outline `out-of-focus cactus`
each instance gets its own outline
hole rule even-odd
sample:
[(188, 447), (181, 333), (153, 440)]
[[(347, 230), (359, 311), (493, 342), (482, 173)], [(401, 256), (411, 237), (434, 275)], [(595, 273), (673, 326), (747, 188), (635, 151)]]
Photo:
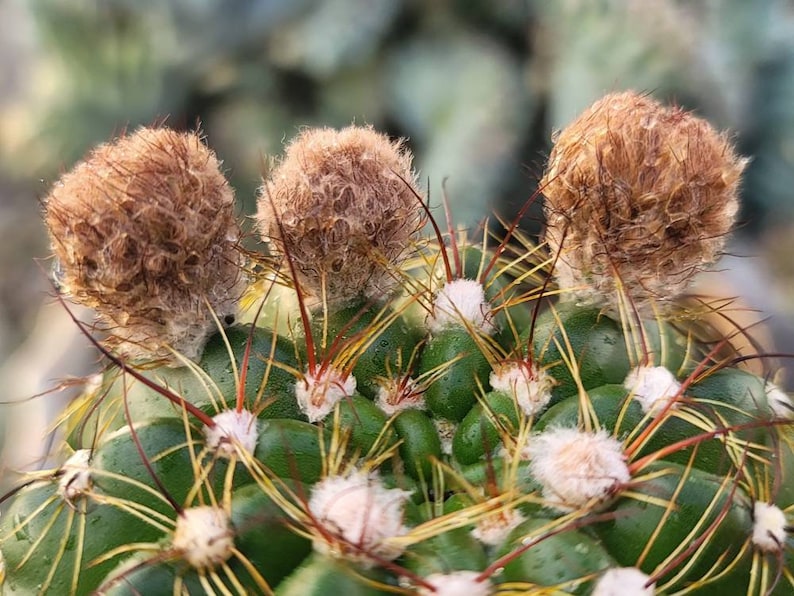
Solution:
[(521, 167), (515, 156), (529, 128), (536, 105), (524, 80), (521, 63), (504, 48), (477, 34), (452, 28), (429, 38), (418, 38), (400, 48), (392, 58), (387, 79), (388, 102), (400, 127), (421, 147), (420, 169), (438, 188), (442, 179), (447, 179), (446, 191), (459, 220), (473, 226), (487, 214), (488, 197), (503, 193), (512, 181), (511, 171)]
[[(537, 50), (542, 59), (538, 67), (548, 71), (549, 119), (553, 127), (565, 126), (577, 113), (608, 90), (618, 87), (629, 87), (652, 90), (662, 96), (676, 95), (681, 100), (709, 85), (711, 81), (697, 70), (697, 23), (682, 5), (667, 0), (649, 5), (640, 1), (619, 2), (608, 0), (589, 2), (578, 0), (565, 0), (554, 3), (542, 3), (541, 14), (545, 27), (537, 39)], [(700, 76), (698, 86), (691, 83), (694, 76)]]
[[(691, 114), (628, 91), (603, 98), (559, 135), (544, 178), (547, 243), (536, 244), (510, 225), (498, 241), (468, 239), (453, 229), (424, 240), (419, 232), (429, 211), (405, 146), (367, 127), (308, 130), (296, 137), (260, 187), (257, 227), (271, 247), (267, 257), (247, 254), (246, 266), (226, 249), (238, 246), (214, 156), (192, 135), (166, 164), (151, 156), (173, 132), (143, 129), (100, 148), (52, 190), (46, 205), (65, 293), (97, 308), (108, 365), (63, 416), (62, 465), (30, 476), (7, 499), (0, 530), (6, 594), (387, 594), (577, 594), (612, 595), (760, 593), (789, 594), (794, 587), (789, 531), (794, 503), (794, 411), (789, 397), (762, 377), (748, 373), (730, 351), (731, 337), (707, 341), (700, 332), (718, 306), (682, 309), (675, 301), (691, 276), (717, 257), (736, 212), (739, 178), (745, 164), (725, 137)], [(217, 325), (197, 359), (189, 358), (168, 324), (188, 311)], [(241, 300), (249, 309), (268, 309), (275, 326), (234, 324), (226, 299), (238, 293), (238, 275), (226, 276), (224, 264), (244, 269), (252, 284)], [(85, 218), (70, 224), (65, 209), (86, 213), (74, 176), (101, 165), (113, 183)], [(196, 248), (185, 228), (230, 230), (214, 248)], [(180, 219), (145, 216), (171, 206)], [(112, 276), (117, 258), (130, 283)]]

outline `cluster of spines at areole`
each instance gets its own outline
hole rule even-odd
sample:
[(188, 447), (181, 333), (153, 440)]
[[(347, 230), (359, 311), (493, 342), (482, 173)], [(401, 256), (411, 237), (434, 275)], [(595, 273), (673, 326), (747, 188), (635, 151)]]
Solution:
[(498, 238), (486, 231), (478, 242), (455, 230), (449, 209), (444, 227), (432, 217), (406, 145), (366, 127), (303, 130), (261, 183), (255, 226), (265, 245), (261, 253), (245, 250), (233, 194), (216, 157), (197, 134), (147, 127), (100, 146), (54, 185), (44, 204), (60, 296), (95, 309), (93, 328), (75, 320), (108, 362), (59, 420), (61, 466), (28, 474), (6, 498), (0, 533), (4, 594), (326, 594), (591, 594), (599, 596), (700, 593), (787, 594), (794, 590), (789, 523), (794, 509), (794, 412), (789, 397), (771, 382), (763, 354), (739, 354), (734, 344), (747, 330), (718, 334), (714, 320), (731, 320), (724, 303), (684, 297), (691, 277), (717, 260), (736, 217), (743, 165), (727, 138), (690, 113), (633, 92), (606, 95), (558, 135), (539, 189), (544, 197), (545, 233), (537, 244), (509, 222)]

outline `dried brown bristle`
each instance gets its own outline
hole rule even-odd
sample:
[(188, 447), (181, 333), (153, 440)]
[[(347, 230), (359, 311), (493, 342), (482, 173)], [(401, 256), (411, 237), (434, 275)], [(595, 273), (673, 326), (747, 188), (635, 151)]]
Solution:
[(200, 356), (205, 338), (215, 326), (207, 302), (221, 318), (234, 312), (240, 289), (239, 227), (234, 214), (234, 195), (213, 152), (208, 149), (197, 134), (177, 132), (166, 128), (144, 128), (94, 149), (86, 159), (57, 181), (46, 200), (46, 220), (54, 250), (62, 269), (61, 288), (76, 301), (97, 310), (99, 324), (111, 333), (108, 342), (129, 357), (171, 357), (170, 347), (193, 359)]
[(393, 141), (369, 127), (350, 126), (341, 130), (327, 128), (307, 129), (290, 143), (283, 159), (262, 186), (259, 202), (258, 222), (260, 231), (276, 254), (288, 253), (295, 266), (300, 285), (315, 301), (324, 295), (330, 303), (342, 303), (361, 297), (383, 298), (395, 285), (388, 266), (399, 263), (405, 254), (410, 239), (423, 222), (418, 202), (411, 154), (400, 141)]
[(704, 121), (678, 107), (665, 107), (652, 98), (632, 92), (613, 93), (598, 101), (558, 135), (542, 182), (547, 222), (545, 237), (551, 251), (559, 254), (555, 273), (562, 288), (578, 288), (576, 296), (612, 300), (618, 283), (638, 307), (652, 299), (663, 302), (680, 294), (695, 273), (718, 258), (738, 211), (737, 193), (745, 161), (736, 155), (730, 142)]

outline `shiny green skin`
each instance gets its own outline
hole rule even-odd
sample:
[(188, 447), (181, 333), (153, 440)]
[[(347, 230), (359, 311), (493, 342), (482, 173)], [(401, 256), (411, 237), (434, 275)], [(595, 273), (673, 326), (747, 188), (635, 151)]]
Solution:
[[(460, 570), (482, 571), (488, 564), (488, 556), (485, 548), (471, 533), (471, 527), (466, 526), (449, 530), (408, 548), (400, 559), (407, 569), (423, 578), (434, 573), (447, 573)], [(451, 514), (473, 503), (467, 495), (459, 493), (447, 498), (443, 505), (443, 514)], [(433, 516), (426, 508), (417, 523), (430, 520)]]
[[(9, 511), (0, 518), (0, 532), (3, 554), (10, 569), (15, 567), (25, 552), (44, 531), (53, 515), (57, 521), (37, 547), (35, 556), (19, 572), (12, 575), (5, 587), (6, 593), (35, 593), (34, 587), (43, 583), (49, 571), (51, 562), (58, 560), (58, 553), (64, 538), (70, 546), (61, 560), (51, 588), (53, 594), (69, 594), (74, 557), (80, 555), (83, 561), (76, 593), (88, 594), (98, 586), (105, 576), (125, 556), (119, 555), (96, 566), (87, 564), (114, 548), (130, 542), (155, 542), (163, 537), (163, 533), (156, 527), (114, 505), (88, 500), (86, 514), (75, 513), (57, 494), (57, 481), (35, 483), (15, 499)], [(141, 487), (157, 488), (143, 463), (127, 426), (108, 437), (95, 452), (92, 460), (94, 492), (145, 507), (144, 511), (155, 512), (174, 519), (176, 514), (169, 503)], [(174, 419), (160, 419), (141, 425), (135, 430), (153, 469), (167, 491), (178, 503), (183, 503), (193, 484), (193, 470), (181, 422)], [(24, 519), (48, 498), (51, 503), (35, 515), (24, 529), (12, 534), (13, 525)], [(80, 519), (85, 521), (86, 529), (83, 548), (78, 550)], [(219, 462), (218, 470), (222, 479), (224, 463)], [(76, 521), (69, 526), (68, 520), (73, 514)], [(79, 499), (75, 507), (83, 507)]]
[[(311, 542), (291, 531), (286, 524), (288, 520), (280, 508), (255, 485), (247, 485), (234, 492), (231, 505), (231, 523), (235, 533), (235, 546), (257, 570), (267, 585), (275, 586), (311, 553)], [(192, 595), (203, 593), (201, 576), (208, 574), (180, 563), (154, 561), (144, 556), (138, 555), (108, 574), (103, 583), (108, 586), (106, 593), (114, 596), (145, 594), (149, 596), (172, 596), (174, 583), (182, 582)], [(234, 555), (227, 561), (232, 577), (221, 571), (216, 572), (223, 584), (234, 593), (236, 585), (241, 585), (251, 594), (261, 593), (262, 589), (258, 581), (251, 576), (246, 566)], [(132, 571), (122, 572), (137, 563), (138, 567)]]
[[(110, 550), (131, 542), (153, 542), (162, 538), (163, 534), (157, 528), (114, 506), (90, 502), (84, 503), (77, 501), (75, 511), (57, 495), (57, 481), (44, 481), (23, 489), (0, 518), (0, 545), (7, 570), (15, 570), (8, 574), (2, 593), (6, 595), (16, 594), (28, 596), (37, 593), (54, 566), (53, 580), (49, 585), (49, 594), (72, 594), (72, 578), (75, 567), (81, 567), (75, 590), (76, 594), (90, 594), (99, 586), (108, 572), (124, 559), (126, 555), (118, 555), (96, 565), (89, 564)], [(21, 568), (16, 569), (35, 545), (34, 554)], [(17, 526), (30, 517), (24, 526), (14, 531)], [(60, 556), (63, 543), (67, 547)], [(85, 526), (85, 533), (81, 532), (81, 526)], [(81, 534), (84, 541), (80, 547)]]
[[(738, 369), (722, 369), (698, 379), (686, 388), (678, 408), (669, 410), (661, 424), (653, 423), (653, 417), (645, 413), (622, 385), (605, 385), (587, 391), (588, 408), (594, 412), (599, 425), (620, 439), (632, 435), (636, 437), (639, 433), (634, 430), (656, 424), (655, 429), (635, 458), (655, 453), (671, 445), (680, 444), (674, 452), (666, 454), (664, 459), (684, 465), (691, 460), (694, 466), (712, 473), (729, 473), (735, 464), (721, 436), (709, 437), (708, 432), (730, 427), (735, 437), (763, 445), (770, 444), (774, 433), (764, 424), (748, 428), (741, 428), (773, 416), (767, 404), (764, 379)], [(581, 407), (577, 396), (573, 396), (558, 403), (545, 412), (538, 420), (534, 428), (540, 432), (548, 427), (581, 427)], [(702, 422), (697, 425), (686, 419), (696, 413)], [(686, 441), (700, 436), (693, 446), (685, 446)], [(704, 418), (710, 421), (707, 427), (702, 424)], [(786, 454), (786, 448), (781, 444), (781, 453)]]
[(103, 596), (172, 596), (174, 592), (174, 585), (182, 585), (188, 594), (200, 594), (204, 592), (198, 572), (185, 566), (183, 562), (153, 562), (150, 557), (135, 555), (110, 572), (101, 585)]
[[(730, 424), (749, 424), (759, 421), (770, 420), (775, 417), (769, 405), (766, 392), (766, 379), (738, 369), (724, 368), (703, 376), (689, 389), (688, 394), (703, 400), (711, 400), (735, 406), (739, 411), (719, 407), (720, 414), (727, 418)], [(768, 446), (770, 450), (769, 457), (778, 478), (777, 491), (773, 496), (774, 500), (779, 507), (786, 508), (794, 503), (794, 426), (790, 423), (771, 426), (765, 425), (745, 430), (740, 433), (743, 438)]]
[[(254, 331), (244, 394), (244, 406), (257, 412), (260, 418), (290, 418), (306, 420), (295, 399), (294, 387), (295, 381), (294, 373), (299, 367), (292, 342), (266, 329), (258, 328)], [(128, 423), (166, 417), (181, 418), (185, 415), (184, 410), (157, 391), (114, 368), (106, 373), (106, 386), (101, 393), (106, 396), (100, 406), (72, 434), (69, 440), (73, 448), (90, 447), (95, 443), (94, 431), (97, 426), (104, 432), (115, 430)], [(223, 335), (215, 333), (208, 342), (199, 364), (212, 383), (189, 367), (160, 367), (149, 370), (143, 368), (138, 371), (150, 380), (212, 415), (236, 406), (237, 392), (235, 377)], [(251, 327), (233, 327), (223, 331), (236, 356), (238, 375), (242, 369), (242, 362)], [(130, 415), (128, 420), (122, 400), (126, 400)]]
[[(257, 411), (259, 418), (282, 418), (305, 419), (298, 406), (294, 395), (295, 371), (298, 365), (295, 347), (289, 339), (274, 334), (272, 330), (257, 327), (254, 332), (243, 400), (246, 408)], [(217, 385), (224, 399), (225, 409), (235, 407), (237, 397), (234, 374), (226, 347), (220, 335), (216, 334), (209, 341), (200, 362), (201, 367)], [(250, 331), (250, 327), (236, 327), (226, 330), (226, 336), (236, 357), (238, 372), (242, 370), (242, 363)], [(203, 388), (191, 389), (185, 397), (193, 401), (193, 394), (202, 394)], [(260, 412), (256, 406), (260, 404), (264, 407)]]
[[(231, 521), (236, 533), (235, 545), (255, 567), (270, 585), (276, 585), (306, 558), (312, 552), (311, 541), (293, 532), (287, 525), (290, 520), (280, 508), (256, 485), (248, 485), (234, 492), (231, 505)], [(290, 487), (297, 494), (306, 494), (306, 488), (300, 485)], [(244, 568), (237, 560), (233, 567), (242, 574)]]
[[(506, 469), (508, 465), (505, 459), (498, 457), (491, 459), (460, 467), (459, 472), (466, 482), (474, 486), (484, 486), (495, 481), (497, 486), (503, 489), (517, 488), (521, 494), (539, 494), (541, 489), (540, 485), (529, 472), (529, 462), (524, 460), (517, 462), (515, 479), (505, 473), (513, 470), (510, 468)], [(519, 506), (522, 510), (537, 510), (541, 506), (533, 504), (523, 504)], [(508, 478), (515, 483), (508, 486), (503, 486), (504, 478)], [(460, 489), (456, 485), (452, 484), (453, 488)]]
[(472, 337), (467, 329), (460, 327), (450, 327), (429, 338), (420, 358), (417, 374), (421, 375), (438, 367), (449, 364), (442, 376), (429, 385), (425, 393), (426, 406), (435, 416), (453, 421), (461, 421), (468, 413), (477, 401), (477, 395), (489, 389), (490, 364), (483, 354), (476, 340)]
[[(727, 422), (731, 425), (747, 424), (759, 420), (759, 417), (772, 418), (773, 413), (769, 406), (766, 393), (766, 380), (742, 369), (723, 368), (712, 371), (698, 378), (686, 391), (688, 397), (717, 402), (716, 408), (719, 408), (720, 415), (727, 418)], [(756, 437), (760, 438), (765, 434), (761, 431), (755, 433)], [(726, 404), (729, 408), (721, 408), (721, 404)]]
[[(655, 423), (656, 427), (643, 446), (635, 455), (635, 459), (654, 453), (673, 445), (679, 444), (674, 451), (665, 455), (664, 460), (684, 465), (691, 460), (695, 467), (713, 473), (727, 473), (732, 469), (733, 463), (721, 437), (709, 437), (706, 430), (684, 419), (686, 412), (672, 410), (667, 413), (663, 422), (659, 424), (643, 411), (640, 405), (622, 385), (605, 385), (588, 391), (588, 407), (595, 415), (599, 425), (621, 440), (640, 435), (634, 429), (644, 429)], [(576, 397), (571, 397), (556, 404), (540, 417), (535, 427), (538, 432), (550, 427), (582, 427), (580, 405)], [(729, 419), (738, 415), (734, 409), (718, 408), (709, 417), (714, 431), (722, 426), (717, 413)], [(712, 407), (690, 401), (686, 409), (696, 409), (707, 415)], [(685, 445), (694, 437), (702, 437), (690, 446)]]
[(482, 544), (472, 536), (470, 528), (465, 527), (451, 530), (410, 547), (403, 555), (401, 560), (405, 567), (421, 577), (425, 577), (433, 573), (447, 573), (458, 570), (482, 571), (488, 565), (488, 557)]
[[(328, 316), (327, 325), (327, 336), (341, 348), (351, 341), (355, 343), (364, 339), (372, 343), (357, 356), (352, 371), (353, 376), (357, 379), (357, 391), (366, 397), (373, 399), (377, 396), (380, 377), (395, 376), (404, 371), (410, 360), (413, 350), (421, 338), (421, 332), (410, 324), (404, 317), (398, 316), (372, 340), (373, 322), (383, 320), (394, 316), (391, 310), (377, 304), (359, 303), (346, 307)], [(321, 314), (312, 321), (312, 332), (315, 343), (319, 343), (323, 335), (323, 320)]]
[[(163, 489), (179, 505), (187, 503), (195, 484), (194, 468), (182, 421), (174, 418), (164, 418), (137, 425), (135, 432), (152, 471), (142, 462), (131, 428), (125, 427), (108, 436), (95, 452), (93, 462), (94, 491), (143, 506), (146, 517), (160, 514), (172, 519), (177, 515), (170, 503), (158, 496)], [(72, 510), (57, 496), (57, 482), (39, 483), (23, 491), (8, 513), (0, 518), (0, 533), (3, 537), (2, 550), (8, 564), (17, 565), (53, 515), (58, 520), (37, 547), (36, 556), (7, 582), (6, 593), (30, 594), (45, 581), (51, 567), (42, 562), (56, 560), (64, 535), (73, 546), (79, 542), (79, 524), (66, 525)], [(232, 481), (232, 521), (237, 533), (235, 544), (269, 582), (277, 583), (310, 553), (310, 542), (288, 530), (284, 515), (253, 481), (245, 467), (239, 462)], [(86, 530), (77, 594), (89, 594), (127, 565), (127, 555), (119, 555), (97, 566), (86, 565), (114, 547), (129, 543), (152, 543), (166, 539), (162, 531), (114, 505), (90, 503), (85, 518)], [(296, 472), (305, 474), (312, 483), (320, 478), (322, 466), (320, 439), (325, 433), (316, 426), (290, 419), (260, 420), (260, 439), (254, 455), (267, 467), (290, 481)], [(112, 593), (171, 594), (173, 582), (177, 577), (197, 590), (200, 585), (196, 570), (185, 570), (184, 565), (165, 562), (161, 564), (144, 564), (112, 586)], [(224, 493), (228, 464), (225, 459), (203, 462), (210, 467), (202, 493), (209, 489), (218, 501)], [(52, 593), (69, 594), (75, 547), (70, 546), (55, 572)], [(257, 585), (240, 562), (235, 560), (230, 565), (237, 579), (254, 590)], [(12, 534), (12, 524), (24, 519), (48, 498), (52, 503), (34, 517), (26, 527)], [(200, 460), (201, 445), (197, 441), (192, 448), (194, 457)], [(159, 479), (161, 487), (154, 482), (152, 473)]]
[[(665, 472), (661, 475), (638, 483), (632, 487), (632, 492), (653, 497), (655, 503), (628, 497), (621, 498), (609, 509), (615, 513), (614, 519), (591, 526), (611, 554), (622, 566), (634, 566), (642, 559), (639, 567), (648, 574), (654, 572), (668, 556), (682, 545), (686, 548), (695, 542), (690, 535), (695, 527), (700, 529), (694, 532), (695, 539), (708, 533), (703, 543), (704, 548), (696, 554), (694, 549), (666, 573), (664, 577), (671, 577), (684, 565), (691, 565), (676, 583), (678, 589), (704, 576), (719, 560), (731, 561), (738, 555), (743, 545), (752, 533), (752, 525), (750, 500), (741, 488), (733, 486), (722, 477), (669, 462), (657, 462), (647, 467), (642, 473)], [(748, 578), (747, 565), (749, 556), (745, 554), (743, 562), (725, 580), (699, 588), (697, 594), (745, 593)], [(660, 505), (659, 500), (675, 505), (671, 507)], [(730, 591), (725, 593), (726, 586), (730, 586)], [(642, 557), (649, 542), (650, 547)]]
[(362, 575), (371, 581), (382, 581), (387, 578), (381, 574), (374, 573), (370, 570), (356, 569), (348, 564), (344, 564), (318, 553), (314, 553), (306, 559), (304, 563), (293, 571), (291, 575), (276, 588), (275, 593), (278, 596), (374, 596), (386, 593), (362, 579)]
[[(572, 373), (563, 360), (563, 354), (570, 358), (568, 343), (570, 344), (583, 386), (586, 390), (609, 384), (622, 384), (632, 367), (632, 361), (638, 362), (641, 354), (630, 360), (623, 329), (618, 322), (601, 313), (598, 309), (587, 307), (577, 307), (574, 303), (567, 302), (555, 305), (555, 311), (546, 310), (538, 316), (532, 337), (533, 341), (532, 359), (557, 381), (557, 385), (553, 388), (551, 405), (579, 391)], [(692, 368), (694, 364), (686, 359), (687, 349), (686, 338), (668, 325), (653, 321), (645, 323), (645, 335), (649, 353), (653, 355), (653, 364), (665, 366), (675, 374)], [(528, 331), (522, 337), (525, 346), (530, 335)]]
[[(365, 457), (371, 451), (379, 440), (379, 447), (387, 447), (393, 445), (397, 440), (396, 432), (391, 428), (386, 428), (388, 420), (387, 415), (371, 401), (359, 395), (354, 395), (340, 401), (337, 407), (339, 417), (340, 427), (345, 432), (349, 432), (349, 451), (354, 451)], [(334, 415), (332, 412), (326, 420), (330, 422)]]
[(464, 465), (472, 464), (478, 461), (487, 453), (492, 453), (502, 446), (502, 441), (499, 430), (508, 431), (514, 436), (519, 427), (520, 411), (512, 396), (499, 392), (490, 392), (484, 397), (483, 401), (475, 405), (464, 418), (461, 422), (453, 438), (452, 452), (456, 461)]
[(392, 423), (398, 437), (401, 441), (399, 453), (406, 473), (415, 479), (428, 481), (432, 478), (433, 460), (438, 461), (442, 459), (442, 449), (438, 433), (433, 423), (425, 412), (413, 409), (408, 409), (396, 415)]
[[(427, 406), (434, 415), (455, 422), (462, 421), (477, 401), (477, 396), (490, 389), (489, 382), (491, 367), (481, 348), (484, 338), (476, 338), (472, 336), (473, 331), (462, 325), (450, 325), (428, 339), (420, 358), (417, 374), (421, 375), (437, 368), (449, 365), (444, 374), (427, 388), (425, 395)], [(529, 322), (527, 309), (523, 308), (510, 309), (511, 315), (505, 314), (505, 309), (499, 310), (494, 320), (500, 341), (505, 347), (505, 353), (512, 347), (513, 333), (507, 321), (512, 320), (513, 327), (520, 329)], [(460, 279), (478, 280), (483, 256), (482, 250), (467, 246), (461, 253), (462, 272)], [(489, 300), (498, 299), (499, 304), (510, 297), (501, 290), (509, 283), (505, 275), (495, 279), (493, 270), (485, 282), (485, 297)], [(485, 264), (489, 261), (491, 255), (486, 255)]]
[(327, 453), (330, 445), (330, 431), (303, 421), (288, 419), (273, 419), (260, 421), (258, 441), (254, 453), (255, 458), (271, 473), (281, 478), (292, 479), (311, 485), (321, 478), (323, 469), (322, 453)]
[[(191, 451), (186, 445), (185, 428), (181, 420), (165, 418), (141, 423), (135, 427), (135, 434), (147, 459), (150, 468), (144, 464), (130, 428), (125, 427), (108, 436), (94, 453), (94, 465), (97, 469), (110, 471), (113, 476), (96, 475), (95, 484), (101, 490), (109, 494), (119, 495), (173, 518), (173, 507), (164, 499), (135, 485), (139, 483), (152, 489), (159, 495), (161, 489), (152, 478), (152, 471), (175, 503), (184, 504), (195, 483), (194, 467)], [(226, 460), (218, 460), (212, 464), (212, 469), (208, 475), (209, 485), (217, 495), (222, 486), (228, 464)], [(200, 444), (196, 443), (192, 449), (195, 459), (199, 458)], [(238, 484), (249, 481), (241, 475), (237, 480)], [(200, 441), (201, 433), (195, 433), (195, 440)]]
[[(615, 561), (600, 542), (583, 531), (569, 529), (563, 532), (551, 535), (540, 540), (518, 556), (512, 559), (505, 565), (503, 574), (499, 576), (499, 582), (529, 582), (543, 586), (560, 586), (566, 593), (577, 594), (588, 594), (592, 586), (592, 581), (581, 582), (581, 578), (594, 575), (616, 565)], [(511, 532), (506, 542), (499, 550), (499, 556), (511, 555), (521, 548), (523, 539), (533, 540), (553, 531), (554, 526), (548, 518), (537, 517), (524, 521)]]

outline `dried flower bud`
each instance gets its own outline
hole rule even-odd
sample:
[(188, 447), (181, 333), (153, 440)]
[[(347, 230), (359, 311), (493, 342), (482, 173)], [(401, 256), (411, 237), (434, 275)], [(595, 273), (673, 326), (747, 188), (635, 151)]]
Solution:
[(389, 293), (395, 285), (393, 272), (388, 269), (402, 260), (412, 236), (419, 228), (423, 219), (418, 201), (411, 155), (401, 142), (394, 142), (369, 127), (350, 126), (339, 131), (327, 128), (306, 130), (288, 145), (284, 159), (264, 182), (259, 201), (258, 224), (263, 237), (270, 240), (272, 249), (277, 254), (288, 254), (295, 265), (300, 286), (315, 301), (324, 296), (332, 303), (345, 303), (361, 297), (379, 298)]
[(555, 273), (561, 287), (576, 290), (577, 299), (612, 300), (618, 286), (640, 307), (649, 300), (668, 301), (683, 291), (692, 275), (718, 258), (738, 210), (737, 191), (746, 160), (737, 157), (730, 143), (706, 122), (677, 107), (665, 107), (649, 97), (630, 92), (610, 94), (596, 103), (558, 135), (542, 184), (547, 222), (546, 239), (551, 250), (559, 255)]
[(237, 249), (239, 229), (234, 213), (234, 193), (220, 170), (220, 162), (196, 134), (176, 132), (165, 128), (144, 128), (99, 147), (55, 184), (46, 200), (46, 221), (61, 271), (60, 284), (65, 294), (97, 311), (99, 325), (110, 332), (108, 343), (127, 357), (170, 358), (172, 348), (191, 358), (200, 357), (206, 337), (215, 327), (207, 302), (222, 320), (235, 311), (235, 302), (241, 292), (241, 254)]

